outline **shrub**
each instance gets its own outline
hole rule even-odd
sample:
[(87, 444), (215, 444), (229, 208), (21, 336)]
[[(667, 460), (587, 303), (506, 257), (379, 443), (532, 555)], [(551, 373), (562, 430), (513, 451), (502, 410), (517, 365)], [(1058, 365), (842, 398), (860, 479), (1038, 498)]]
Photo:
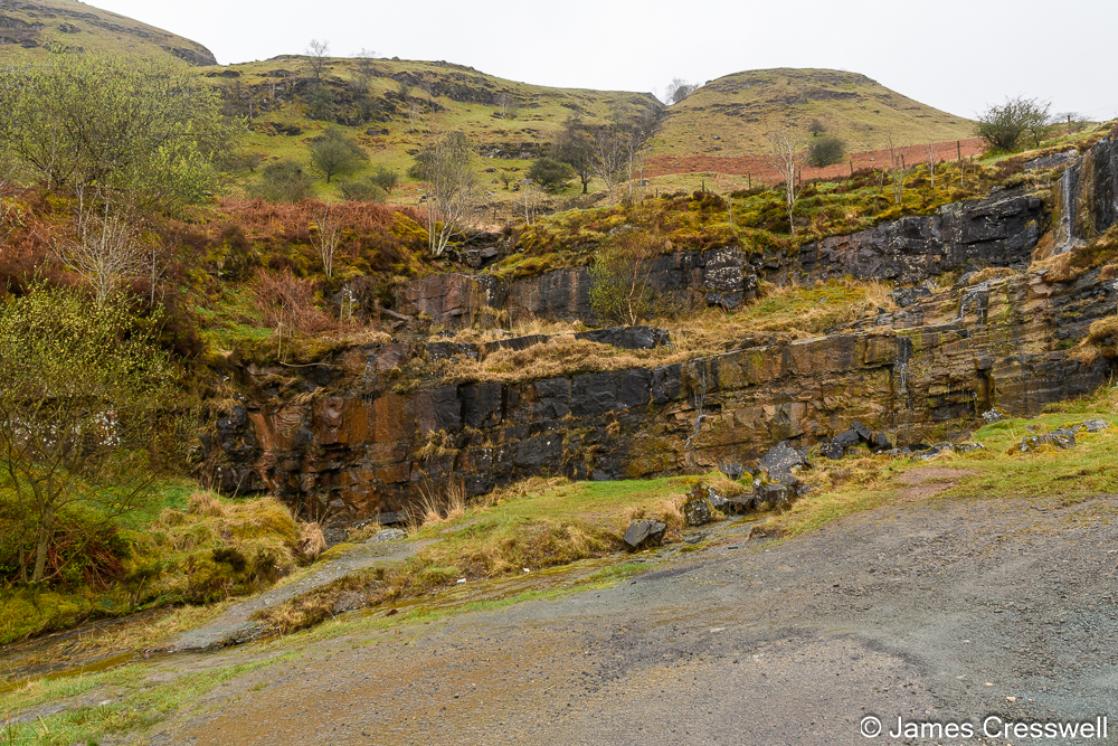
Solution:
[(384, 201), (387, 195), (386, 190), (376, 182), (374, 175), (351, 180), (340, 183), (340, 189), (345, 199), (352, 201), (380, 203)]
[(317, 169), (322, 173), (329, 184), (335, 176), (350, 174), (359, 169), (368, 159), (367, 154), (356, 142), (344, 134), (340, 129), (330, 128), (323, 134), (313, 140), (310, 147), (312, 161)]
[(269, 165), (264, 168), (261, 179), (253, 190), (257, 196), (271, 202), (299, 202), (309, 197), (313, 188), (313, 182), (300, 165), (292, 161), (280, 161)]
[(844, 141), (837, 137), (831, 136), (813, 137), (808, 148), (808, 162), (811, 166), (819, 168), (829, 166), (841, 162), (845, 156), (846, 148)]
[(1006, 151), (1018, 150), (1023, 135), (1030, 134), (1034, 144), (1038, 146), (1048, 120), (1049, 104), (1035, 99), (1018, 97), (1007, 100), (1002, 106), (992, 106), (979, 116), (977, 132), (991, 147)]
[(383, 166), (378, 166), (370, 177), (371, 181), (382, 189), (387, 193), (392, 191), (397, 186), (399, 179), (399, 174), (393, 170)]
[(651, 316), (656, 308), (656, 295), (650, 284), (650, 265), (653, 258), (663, 252), (668, 242), (663, 238), (646, 230), (632, 228), (623, 231), (613, 238), (609, 245), (597, 255), (590, 271), (591, 280), (590, 301), (592, 309), (600, 318), (613, 322), (634, 325)]
[(562, 192), (576, 175), (574, 168), (567, 163), (547, 157), (535, 160), (528, 173), (528, 178), (534, 181), (544, 190), (551, 193)]

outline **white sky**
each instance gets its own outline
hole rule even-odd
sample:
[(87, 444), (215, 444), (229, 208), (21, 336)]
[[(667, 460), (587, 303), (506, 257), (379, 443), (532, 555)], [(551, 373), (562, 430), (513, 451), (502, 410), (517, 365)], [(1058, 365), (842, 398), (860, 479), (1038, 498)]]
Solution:
[(93, 4), (180, 34), (208, 46), (223, 63), (262, 59), (285, 53), (302, 53), (311, 37), (329, 40), (332, 54), (343, 57), (370, 48), (382, 56), (457, 62), (503, 77), (546, 85), (657, 92), (676, 76), (699, 82), (746, 69), (773, 67), (826, 67), (861, 72), (914, 99), (966, 117), (1010, 95), (1033, 95), (1051, 101), (1054, 112), (1075, 111), (1100, 119), (1118, 116), (1118, 88), (1113, 81), (1118, 40), (1118, 3), (1114, 0), (890, 0), (638, 0), (562, 0), (546, 3), (523, 0), (313, 0), (92, 0)]

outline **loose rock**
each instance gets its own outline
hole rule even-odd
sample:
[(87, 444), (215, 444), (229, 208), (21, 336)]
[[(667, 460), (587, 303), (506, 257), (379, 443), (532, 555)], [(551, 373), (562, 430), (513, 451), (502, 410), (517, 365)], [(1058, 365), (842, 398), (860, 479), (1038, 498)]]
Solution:
[(663, 522), (651, 519), (639, 519), (632, 521), (625, 533), (623, 539), (630, 551), (634, 551), (662, 544), (663, 538), (667, 527)]

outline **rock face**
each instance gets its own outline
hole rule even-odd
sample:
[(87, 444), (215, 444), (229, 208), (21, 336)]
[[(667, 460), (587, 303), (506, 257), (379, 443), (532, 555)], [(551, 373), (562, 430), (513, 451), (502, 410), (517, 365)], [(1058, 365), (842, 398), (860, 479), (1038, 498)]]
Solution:
[[(509, 324), (538, 318), (557, 320), (579, 320), (590, 323), (597, 322), (590, 303), (591, 280), (588, 268), (584, 266), (553, 270), (537, 276), (504, 281), (490, 275), (454, 273), (431, 275), (412, 281), (397, 292), (396, 303), (401, 312), (410, 315), (423, 315), (438, 325), (448, 328), (459, 328), (503, 316)], [(757, 258), (735, 248), (720, 248), (702, 252), (679, 252), (655, 258), (648, 271), (649, 283), (660, 297), (669, 298), (676, 307), (693, 308), (709, 305), (733, 309), (757, 297)]]
[(245, 370), (241, 384), (247, 399), (218, 416), (206, 440), (206, 473), (223, 492), (240, 494), (268, 490), (292, 502), (319, 500), (360, 517), (395, 511), (414, 499), (423, 479), (461, 478), (470, 494), (482, 494), (497, 485), (533, 475), (560, 474), (582, 479), (633, 478), (688, 470), (711, 469), (761, 456), (772, 444), (786, 439), (796, 448), (828, 440), (858, 419), (869, 431), (889, 433), (900, 444), (922, 442), (951, 425), (969, 426), (995, 406), (1009, 413), (1032, 413), (1045, 403), (1092, 391), (1112, 373), (1110, 361), (1082, 364), (1068, 353), (1093, 320), (1111, 314), (1118, 300), (1114, 283), (1100, 282), (1096, 270), (1068, 284), (1047, 284), (1038, 275), (1022, 274), (940, 294), (856, 328), (818, 338), (785, 342), (760, 340), (752, 347), (680, 363), (592, 372), (518, 382), (429, 383), (411, 392), (396, 392), (377, 370), (386, 350), (380, 346), (352, 348), (319, 368)]
[(1118, 221), (1118, 139), (1113, 138), (1102, 139), (1065, 169), (1054, 189), (1053, 242), (1051, 253), (1059, 255), (1102, 233)]
[[(352, 347), (334, 354), (314, 368), (246, 368), (237, 375), (243, 398), (216, 414), (202, 444), (201, 474), (227, 495), (269, 491), (293, 503), (319, 502), (354, 518), (393, 514), (415, 499), (424, 480), (460, 479), (470, 495), (529, 476), (554, 474), (583, 479), (637, 478), (749, 462), (784, 440), (792, 450), (833, 440), (837, 432), (876, 448), (942, 441), (945, 431), (973, 426), (986, 411), (1031, 414), (1046, 403), (1090, 392), (1114, 373), (1112, 359), (1083, 363), (1070, 353), (1093, 321), (1113, 314), (1118, 302), (1118, 284), (1093, 270), (1065, 283), (1047, 282), (1042, 274), (1023, 272), (933, 293), (914, 293), (900, 309), (817, 338), (788, 341), (774, 335), (755, 335), (739, 349), (708, 357), (512, 382), (426, 380), (409, 389), (396, 388), (390, 372), (414, 355), (485, 356), (484, 346), (428, 343), (421, 352), (400, 343)], [(1046, 220), (1041, 199), (1008, 195), (885, 226), (818, 247), (801, 269), (817, 274), (832, 266), (875, 276), (912, 277), (975, 265), (1025, 262)], [(488, 278), (440, 274), (408, 287), (406, 302), (448, 325), (493, 304), (567, 314), (580, 312), (585, 284), (578, 268), (531, 285), (537, 294)], [(749, 284), (725, 268), (741, 261), (742, 277), (748, 276), (746, 257), (715, 252), (662, 256), (655, 275), (663, 287), (704, 304)], [(1093, 209), (1093, 231), (1114, 218), (1113, 146), (1091, 149), (1092, 179), (1080, 179), (1076, 198)], [(601, 341), (656, 349), (656, 331), (625, 333), (606, 329)], [(493, 345), (539, 344), (540, 337), (502, 340)], [(779, 505), (789, 495), (756, 495)]]
[[(865, 280), (887, 280), (907, 283), (920, 282), (947, 272), (979, 269), (989, 266), (1026, 266), (1049, 220), (1044, 203), (1038, 196), (1014, 193), (979, 201), (944, 206), (934, 215), (905, 217), (847, 236), (833, 237), (803, 246), (795, 256), (750, 254), (731, 246), (702, 252), (679, 252), (655, 258), (648, 269), (649, 283), (661, 298), (670, 298), (673, 307), (693, 309), (708, 305), (732, 310), (756, 298), (759, 278), (780, 282), (850, 276)], [(493, 326), (499, 317), (511, 324), (536, 318), (598, 323), (590, 304), (591, 280), (587, 266), (553, 270), (537, 276), (504, 281), (485, 274), (447, 273), (420, 278), (403, 287), (397, 294), (397, 308), (408, 315), (422, 315), (446, 329), (475, 325)], [(910, 304), (924, 295), (919, 290), (903, 291), (902, 305)]]
[(905, 217), (851, 235), (827, 238), (800, 248), (800, 259), (803, 273), (814, 278), (850, 276), (865, 280), (891, 280), (910, 283), (951, 271), (979, 269), (988, 266), (1025, 266), (1046, 226), (1046, 213), (1041, 198), (1030, 195), (1015, 194), (994, 197), (988, 200), (944, 206), (935, 215)]

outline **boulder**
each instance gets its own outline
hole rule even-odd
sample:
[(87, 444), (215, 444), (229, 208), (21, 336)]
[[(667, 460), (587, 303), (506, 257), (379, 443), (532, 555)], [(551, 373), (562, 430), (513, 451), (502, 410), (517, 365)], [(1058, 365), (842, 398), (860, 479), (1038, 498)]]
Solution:
[(1074, 447), (1076, 443), (1075, 435), (1077, 427), (1061, 428), (1045, 434), (1027, 436), (1020, 441), (1016, 449), (1019, 453), (1026, 453), (1034, 451), (1046, 445), (1051, 445), (1060, 449), (1066, 449)]
[(762, 485), (758, 492), (757, 498), (757, 502), (766, 503), (770, 509), (777, 509), (787, 507), (796, 495), (798, 483), (796, 485), (785, 483), (770, 482)]
[(1107, 421), (1100, 419), (1093, 419), (1084, 422), (1081, 426), (1086, 432), (1093, 433), (1100, 432), (1107, 429), (1109, 425)]
[(373, 542), (381, 542), (404, 539), (407, 536), (406, 531), (398, 528), (386, 528), (381, 530), (371, 538)]
[(682, 510), (684, 520), (687, 526), (700, 526), (709, 523), (713, 520), (713, 506), (706, 496), (700, 493), (695, 495), (694, 490), (684, 503)]
[(638, 519), (631, 522), (624, 535), (623, 540), (630, 551), (634, 551), (659, 545), (662, 543), (667, 526), (663, 522), (652, 519)]
[(782, 441), (765, 453), (760, 460), (759, 465), (767, 474), (771, 481), (784, 482), (793, 482), (792, 468), (807, 465), (806, 455), (803, 450), (793, 447), (786, 441)]
[(585, 340), (624, 349), (652, 349), (670, 343), (670, 335), (666, 330), (647, 326), (630, 326), (626, 327), (614, 327), (577, 333), (575, 337), (580, 340)]

